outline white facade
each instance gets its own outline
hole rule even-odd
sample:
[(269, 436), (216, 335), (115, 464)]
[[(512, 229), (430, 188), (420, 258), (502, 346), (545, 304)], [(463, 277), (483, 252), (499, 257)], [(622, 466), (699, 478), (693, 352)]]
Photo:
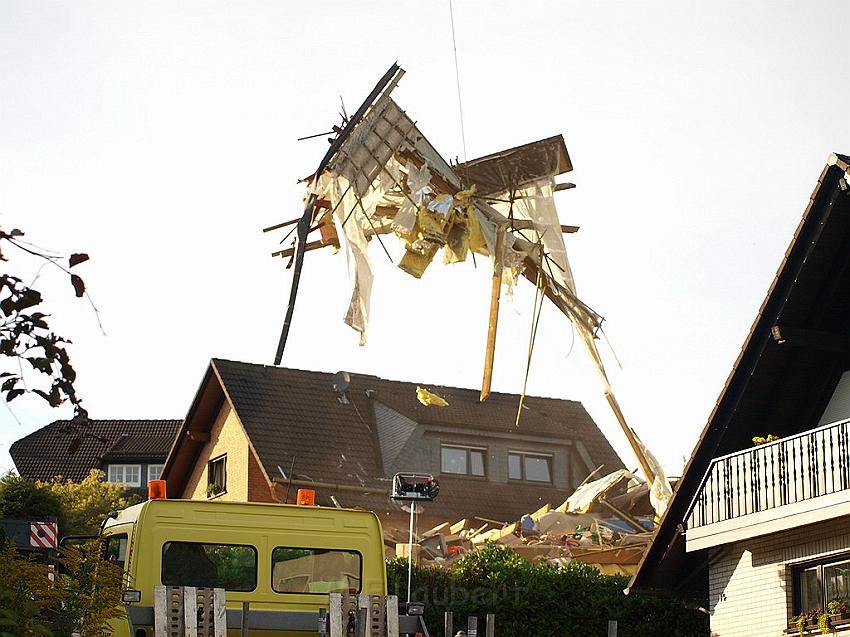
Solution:
[[(710, 549), (709, 586), (710, 621), (712, 637), (779, 637), (788, 626), (788, 621), (794, 613), (794, 597), (793, 574), (795, 566), (831, 556), (840, 556), (850, 553), (850, 518), (841, 518), (734, 543)], [(850, 635), (850, 630), (843, 629), (831, 634)]]

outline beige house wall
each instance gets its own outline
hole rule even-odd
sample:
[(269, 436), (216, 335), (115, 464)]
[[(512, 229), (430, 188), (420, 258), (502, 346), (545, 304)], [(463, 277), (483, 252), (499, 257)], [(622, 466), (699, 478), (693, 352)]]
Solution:
[[(793, 589), (792, 570), (795, 565), (811, 560), (846, 553), (850, 548), (850, 519), (846, 517), (803, 527), (789, 529), (783, 532), (726, 545), (710, 550), (709, 595), (711, 633), (713, 637), (777, 637), (782, 635), (793, 612)], [(842, 630), (834, 634), (849, 635), (850, 631)]]
[(188, 499), (207, 499), (208, 471), (209, 460), (226, 454), (226, 491), (215, 498), (227, 501), (248, 501), (249, 453), (252, 453), (249, 448), (248, 440), (235, 412), (227, 401), (225, 401), (212, 427), (210, 441), (205, 444), (200, 453), (195, 467), (183, 493), (182, 497)]

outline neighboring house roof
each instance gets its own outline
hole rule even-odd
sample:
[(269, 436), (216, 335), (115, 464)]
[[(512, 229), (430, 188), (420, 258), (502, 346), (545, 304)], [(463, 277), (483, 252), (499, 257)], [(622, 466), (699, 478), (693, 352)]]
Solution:
[[(848, 354), (850, 315), (850, 193), (847, 182), (850, 157), (833, 154), (822, 172), (799, 225), (732, 370), (685, 469), (652, 544), (630, 586), (639, 589), (676, 589), (704, 592), (705, 581), (694, 576), (705, 575), (706, 552), (685, 553), (681, 524), (712, 460), (719, 456), (752, 446), (752, 436), (772, 434), (783, 437), (814, 427), (843, 373), (850, 365)], [(783, 343), (772, 338), (773, 327), (792, 335)]]
[[(481, 404), (476, 390), (427, 385), (430, 390), (448, 400), (449, 407), (425, 407), (416, 399), (416, 383), (387, 380), (375, 376), (351, 373), (344, 397), (332, 389), (332, 374), (213, 359), (206, 373), (164, 468), (170, 496), (177, 496), (197, 461), (209, 428), (225, 399), (230, 401), (268, 478), (273, 479), (288, 473), (294, 456), (294, 478), (323, 483), (353, 485), (368, 489), (381, 509), (386, 509), (391, 467), (395, 458), (418, 425), (464, 432), (473, 436), (488, 433), (519, 433), (551, 439), (581, 441), (595, 463), (604, 464), (612, 471), (624, 465), (580, 403), (559, 399), (527, 397), (519, 430), (515, 426), (517, 395), (493, 393), (488, 401)], [(495, 490), (494, 483), (478, 478), (441, 477), (439, 509), (447, 515), (487, 511), (488, 502), (498, 503), (496, 509), (511, 515), (525, 513), (530, 503), (536, 503), (542, 494), (552, 496), (544, 501), (563, 500), (567, 495), (549, 485), (511, 484), (512, 493), (521, 496), (528, 491), (528, 498), (506, 498)], [(376, 419), (376, 409), (383, 405), (401, 416), (391, 423), (385, 418)], [(369, 509), (367, 496), (358, 495), (358, 504)], [(463, 487), (448, 488), (455, 481), (462, 481)]]
[(58, 420), (11, 444), (10, 453), (20, 475), (30, 480), (49, 480), (56, 476), (78, 481), (86, 477), (92, 468), (99, 468), (107, 460), (147, 460), (164, 461), (181, 421), (177, 420), (89, 420), (85, 425), (69, 420)]

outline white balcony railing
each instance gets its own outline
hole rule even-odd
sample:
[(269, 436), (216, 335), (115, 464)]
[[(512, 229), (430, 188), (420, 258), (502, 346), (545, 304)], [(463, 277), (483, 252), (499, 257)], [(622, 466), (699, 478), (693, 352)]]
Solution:
[(850, 489), (850, 420), (845, 420), (807, 431), (797, 435), (723, 456), (713, 460), (693, 501), (686, 519), (688, 530)]

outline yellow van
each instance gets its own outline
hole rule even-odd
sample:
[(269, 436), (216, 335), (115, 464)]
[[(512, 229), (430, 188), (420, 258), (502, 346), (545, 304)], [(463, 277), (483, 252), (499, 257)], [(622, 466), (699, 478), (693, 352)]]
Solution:
[[(296, 505), (153, 499), (114, 513), (105, 521), (101, 533), (107, 558), (122, 565), (127, 575), (126, 600), (129, 620), (116, 623), (114, 635), (121, 637), (152, 637), (154, 587), (159, 585), (223, 588), (226, 592), (229, 635), (237, 635), (243, 602), (250, 602), (251, 636), (264, 637), (317, 633), (319, 610), (328, 608), (328, 593), (387, 595), (382, 528), (374, 512)], [(422, 632), (420, 617), (399, 617), (403, 632)]]

